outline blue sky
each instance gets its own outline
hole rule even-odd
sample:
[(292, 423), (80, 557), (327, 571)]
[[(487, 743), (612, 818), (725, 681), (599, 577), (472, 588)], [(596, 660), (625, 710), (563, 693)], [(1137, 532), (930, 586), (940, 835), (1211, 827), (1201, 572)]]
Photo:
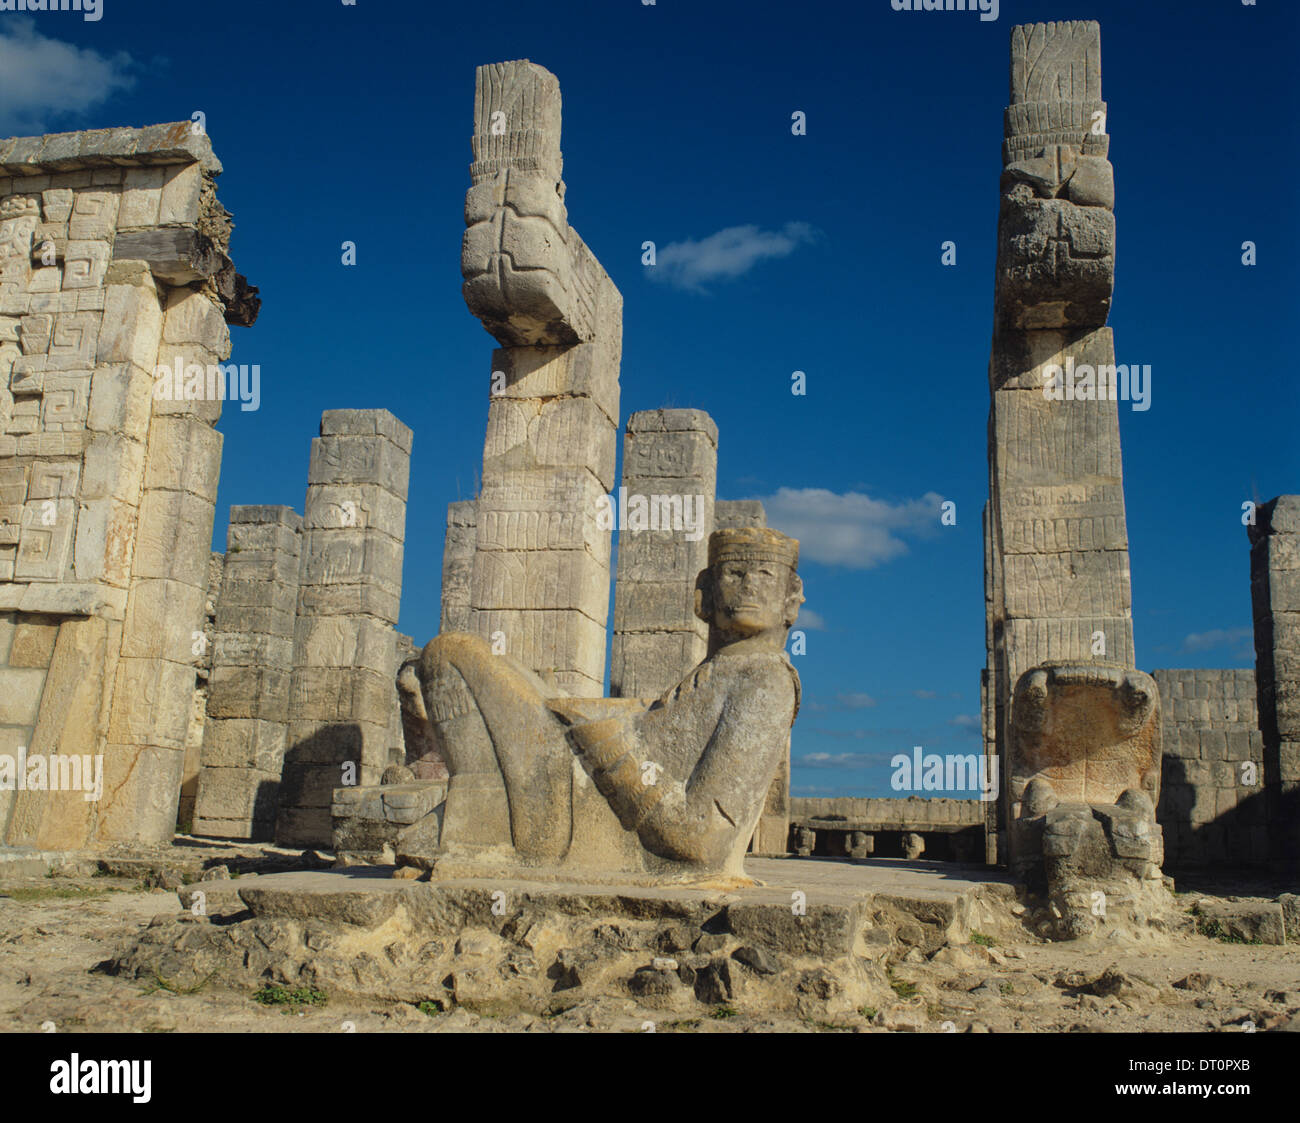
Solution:
[[(895, 751), (976, 751), (984, 627), (980, 512), (986, 497), (986, 415), (1001, 133), (1011, 25), (1046, 19), (1100, 19), (1119, 226), (1113, 325), (1119, 362), (1153, 365), (1151, 410), (1121, 413), (1139, 667), (1252, 665), (1245, 502), (1300, 489), (1293, 337), (1297, 286), (1297, 11), (1291, 2), (1002, 1), (996, 22), (966, 12), (893, 12), (888, 0), (794, 4), (700, 0), (450, 3), (331, 2), (189, 4), (104, 0), (103, 17), (0, 12), (0, 135), (174, 121), (201, 110), (224, 168), (219, 195), (236, 219), (233, 258), (265, 298), (257, 325), (234, 330), (234, 361), (262, 367), (261, 410), (224, 414), (225, 454), (213, 543), (222, 549), (230, 504), (302, 504), (309, 446), (323, 409), (387, 407), (415, 430), (401, 628), (424, 643), (436, 631), (445, 504), (475, 494), (493, 343), (461, 302), (459, 264), (476, 64), (526, 56), (554, 71), (562, 84), (569, 217), (625, 295), (622, 412), (667, 406), (705, 408), (720, 426), (719, 497), (765, 499), (771, 524), (802, 539), (810, 628), (800, 667), (807, 703), (794, 732), (795, 794), (885, 794)], [(654, 278), (640, 263), (644, 240), (677, 265)], [(938, 500), (957, 503), (957, 526), (938, 526)], [(807, 372), (807, 396), (790, 395), (792, 371)], [(1242, 267), (1243, 241), (1258, 243), (1258, 265)], [(956, 242), (957, 266), (941, 266), (941, 243)], [(341, 265), (343, 241), (357, 243), (357, 265)], [(791, 135), (792, 112), (806, 113), (807, 135)]]

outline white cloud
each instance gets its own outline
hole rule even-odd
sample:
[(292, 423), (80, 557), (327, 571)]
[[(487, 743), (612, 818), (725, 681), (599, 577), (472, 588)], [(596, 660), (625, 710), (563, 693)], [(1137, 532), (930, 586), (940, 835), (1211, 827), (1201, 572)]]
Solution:
[(866, 693), (858, 692), (838, 693), (835, 698), (839, 708), (847, 710), (856, 710), (875, 707), (877, 703), (875, 699)]
[(964, 714), (956, 716), (949, 720), (948, 724), (972, 734), (982, 736), (982, 720), (979, 715), (969, 714)]
[(824, 618), (816, 611), (801, 607), (798, 616), (795, 627), (799, 629), (818, 631), (827, 631)]
[(912, 692), (914, 697), (923, 700), (929, 700), (937, 698), (937, 692), (930, 690), (919, 689)]
[(648, 269), (651, 278), (689, 291), (703, 292), (708, 283), (736, 278), (747, 272), (762, 260), (786, 257), (801, 245), (814, 241), (818, 234), (808, 223), (790, 222), (780, 230), (766, 231), (753, 224), (726, 228), (700, 240), (689, 239), (670, 243), (656, 250), (656, 264)]
[(98, 106), (116, 92), (130, 87), (135, 79), (127, 72), (132, 64), (130, 56), (120, 51), (111, 56), (45, 37), (28, 22), (16, 22), (0, 30), (0, 69), (4, 90), (0, 105), (0, 132), (2, 136), (39, 134), (51, 130), (55, 123)]
[(832, 754), (823, 752), (814, 752), (792, 759), (792, 766), (819, 769), (831, 769), (840, 768), (859, 769), (878, 768), (883, 765), (879, 754), (845, 753)]
[(1217, 650), (1227, 651), (1234, 658), (1244, 660), (1254, 657), (1253, 632), (1252, 628), (1234, 628), (1232, 629), (1215, 629), (1200, 633), (1191, 633), (1184, 638), (1182, 650), (1186, 653), (1198, 653)]
[(855, 492), (838, 494), (826, 489), (808, 488), (803, 489), (781, 488), (776, 494), (760, 498), (766, 510), (768, 525), (800, 541), (800, 559), (853, 569), (869, 569), (908, 553), (908, 548), (900, 534), (924, 534), (938, 527), (942, 497), (932, 491), (917, 499), (894, 504)]

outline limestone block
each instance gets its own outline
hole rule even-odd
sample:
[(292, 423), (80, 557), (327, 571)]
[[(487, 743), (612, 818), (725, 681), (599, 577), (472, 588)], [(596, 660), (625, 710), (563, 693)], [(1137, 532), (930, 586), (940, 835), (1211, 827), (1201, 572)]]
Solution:
[(159, 225), (192, 224), (197, 222), (200, 214), (200, 201), (202, 185), (202, 173), (199, 164), (164, 167), (164, 179), (160, 192), (158, 220)]
[(288, 720), (291, 688), (291, 675), (288, 670), (265, 666), (218, 665), (212, 668), (207, 710), (209, 718), (254, 718), (282, 724)]
[(374, 529), (398, 540), (404, 535), (406, 503), (392, 492), (377, 484), (318, 484), (309, 488), (302, 523), (305, 530)]
[(86, 240), (94, 239), (105, 240), (112, 236), (116, 228), (121, 199), (121, 190), (107, 188), (99, 190), (80, 191), (76, 193), (69, 221), (69, 234), (71, 239)]
[(567, 395), (590, 397), (614, 425), (618, 424), (619, 392), (618, 376), (621, 347), (621, 320), (611, 314), (613, 339), (574, 347), (533, 346), (503, 348), (493, 352), (492, 370), (503, 375), (493, 393), (506, 398), (543, 400)]
[(254, 769), (238, 768), (205, 768), (200, 777), (196, 803), (196, 833), (205, 833), (207, 821), (232, 821), (267, 824), (273, 820), (280, 785), (279, 776)]
[(295, 658), (299, 667), (364, 668), (385, 669), (391, 662), (395, 674), (394, 633), (390, 624), (368, 617), (313, 617), (298, 618), (294, 633)]
[(116, 227), (123, 229), (138, 227), (154, 226), (159, 223), (159, 210), (165, 171), (162, 167), (130, 168), (125, 171)]
[(373, 582), (353, 582), (345, 584), (302, 585), (298, 599), (298, 611), (300, 615), (367, 615), (396, 624), (400, 606), (400, 591)]
[(561, 469), (543, 473), (520, 471), (501, 472), (484, 481), (478, 504), (478, 551), (584, 550), (608, 561), (610, 549), (610, 509), (606, 493), (590, 471)]
[(202, 622), (207, 590), (173, 580), (139, 579), (133, 582), (128, 599), (121, 652), (124, 658), (144, 660), (158, 659), (177, 664), (196, 664), (204, 646)]
[(1006, 617), (1028, 619), (1086, 617), (1120, 617), (1131, 613), (1129, 562), (1127, 551), (1089, 551), (1051, 554), (1008, 554), (1004, 560), (1004, 604)]
[(308, 485), (333, 484), (378, 484), (405, 502), (409, 478), (409, 455), (388, 440), (364, 436), (338, 435), (314, 439), (312, 443)]
[(129, 363), (141, 369), (153, 372), (162, 327), (162, 312), (151, 278), (147, 285), (136, 283), (113, 283), (111, 269), (105, 287), (103, 322), (98, 340), (95, 364)]
[(66, 249), (62, 288), (66, 290), (100, 288), (103, 284), (110, 256), (109, 243), (102, 241), (69, 241)]
[(314, 530), (307, 536), (304, 546), (300, 581), (303, 586), (350, 585), (354, 584), (375, 585), (393, 592), (400, 592), (402, 571), (403, 546), (400, 540), (373, 529), (361, 531), (349, 529)]
[(207, 722), (203, 745), (203, 769), (216, 768), (254, 769), (278, 777), (284, 756), (287, 727), (282, 723), (253, 719), (230, 719)]
[(1003, 196), (999, 224), (995, 299), (1001, 327), (1024, 330), (1103, 326), (1108, 316), (1114, 280), (1114, 214), (1099, 207), (1081, 207), (1062, 199), (1039, 199), (1014, 192)]
[(449, 504), (443, 556), (440, 632), (468, 630), (471, 592), (471, 583), (477, 537), (477, 504), (471, 500)]
[(482, 610), (538, 610), (571, 609), (579, 611), (600, 623), (607, 619), (609, 598), (609, 567), (583, 551), (539, 551), (512, 553), (482, 550), (477, 556), (471, 580), (471, 608)]
[(155, 417), (150, 426), (145, 488), (189, 492), (215, 504), (223, 436), (205, 425), (183, 417)]
[(565, 611), (475, 610), (471, 612), (472, 632), (494, 641), (499, 636), (501, 649), (544, 675), (547, 670), (580, 669), (598, 683), (602, 681), (606, 634), (604, 625), (579, 612)]
[(180, 345), (193, 345), (213, 354), (222, 362), (229, 358), (231, 351), (229, 332), (222, 309), (204, 292), (185, 289), (175, 289), (169, 295), (163, 323), (162, 342)]
[(59, 581), (65, 578), (71, 563), (77, 512), (76, 501), (70, 498), (56, 499), (30, 500), (24, 505), (22, 528), (15, 564), (15, 577), (20, 580), (39, 581)]
[[(108, 732), (108, 741), (120, 745), (140, 745), (179, 751), (182, 757), (190, 720), (190, 708), (195, 682), (194, 666), (151, 658), (123, 658), (118, 662), (113, 697), (113, 707)], [(178, 790), (171, 795), (173, 815)]]
[(618, 632), (660, 630), (694, 631), (697, 623), (694, 611), (693, 587), (678, 581), (655, 582), (620, 582), (615, 590), (614, 627)]

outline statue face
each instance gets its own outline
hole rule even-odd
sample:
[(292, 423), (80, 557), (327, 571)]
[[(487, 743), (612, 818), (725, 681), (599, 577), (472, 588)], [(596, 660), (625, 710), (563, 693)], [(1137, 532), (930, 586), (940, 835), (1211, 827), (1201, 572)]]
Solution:
[(788, 567), (769, 561), (727, 560), (712, 570), (716, 594), (714, 605), (714, 624), (725, 632), (745, 636), (755, 635), (786, 626), (786, 605), (792, 574)]

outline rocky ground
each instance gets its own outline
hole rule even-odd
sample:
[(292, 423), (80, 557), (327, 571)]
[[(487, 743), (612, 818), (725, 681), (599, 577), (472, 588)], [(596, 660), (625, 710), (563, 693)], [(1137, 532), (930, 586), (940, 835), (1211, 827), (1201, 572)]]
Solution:
[[(1300, 1030), (1300, 945), (1267, 946), (1202, 935), (1191, 920), (1178, 933), (1049, 944), (1024, 931), (1008, 914), (989, 936), (975, 933), (971, 944), (944, 946), (926, 956), (918, 948), (900, 949), (885, 966), (893, 994), (879, 1005), (825, 1020), (754, 1016), (720, 1003), (692, 1017), (642, 1007), (633, 999), (590, 998), (545, 1014), (478, 1015), (468, 1011), (363, 999), (306, 988), (258, 991), (115, 976), (103, 970), (150, 922), (167, 923), (180, 911), (174, 878), (127, 868), (112, 875), (43, 877), (6, 875), (0, 882), (0, 1028), (12, 1031), (293, 1032), (511, 1032), (616, 1031), (629, 1032), (846, 1031), (857, 1032), (1081, 1032), (1122, 1030), (1234, 1032)], [(1202, 896), (1180, 896), (1179, 907), (1191, 912)]]

